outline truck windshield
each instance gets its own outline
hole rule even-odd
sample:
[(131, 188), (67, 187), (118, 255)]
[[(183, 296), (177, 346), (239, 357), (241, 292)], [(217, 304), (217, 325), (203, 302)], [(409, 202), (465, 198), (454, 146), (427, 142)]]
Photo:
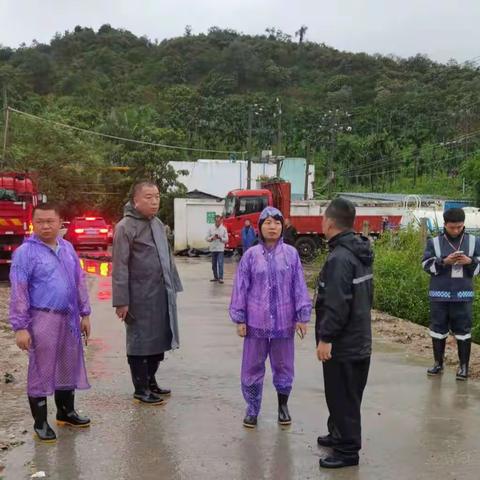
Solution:
[(227, 196), (225, 202), (224, 213), (224, 217), (226, 218), (231, 216), (234, 214), (236, 198), (235, 196)]
[(238, 207), (236, 214), (240, 216), (240, 215), (244, 215), (256, 213), (261, 212), (268, 204), (268, 198), (265, 196), (259, 196), (253, 197), (240, 197)]
[(18, 200), (16, 194), (13, 190), (1, 189), (0, 190), (0, 201), (16, 201)]

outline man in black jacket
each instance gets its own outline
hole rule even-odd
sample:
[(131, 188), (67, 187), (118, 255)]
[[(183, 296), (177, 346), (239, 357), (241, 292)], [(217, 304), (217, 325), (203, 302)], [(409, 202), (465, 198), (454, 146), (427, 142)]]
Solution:
[(319, 277), (318, 292), (316, 306), (316, 334), (318, 359), (323, 362), (325, 394), (330, 416), (328, 420), (328, 435), (319, 437), (318, 444), (323, 447), (329, 447), (334, 450), (332, 455), (320, 460), (320, 466), (326, 468), (337, 468), (358, 465), (361, 446), (361, 402), (369, 371), (371, 351), (371, 312), (373, 288), (373, 277), (372, 273), (373, 253), (368, 239), (356, 236), (352, 230), (356, 213), (353, 203), (343, 199), (336, 199), (331, 202), (326, 211), (323, 225), (330, 251)]

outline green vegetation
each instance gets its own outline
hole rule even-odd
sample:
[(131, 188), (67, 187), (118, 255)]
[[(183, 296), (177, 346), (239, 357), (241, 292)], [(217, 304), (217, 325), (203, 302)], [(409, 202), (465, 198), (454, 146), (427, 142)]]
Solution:
[[(158, 42), (104, 24), (98, 31), (78, 26), (72, 31), (56, 35), (48, 45), (35, 42), (16, 49), (0, 46), (0, 89), (5, 88), (10, 106), (49, 119), (106, 134), (171, 145), (240, 152), (247, 150), (248, 118), (252, 118), (252, 155), (257, 158), (261, 149), (273, 149), (276, 154), (308, 157), (317, 165), (316, 191), (320, 197), (334, 190), (364, 190), (439, 193), (456, 197), (477, 195), (480, 177), (478, 132), (480, 128), (480, 73), (475, 63), (440, 65), (420, 55), (408, 59), (344, 52), (308, 41), (307, 27), (302, 26), (294, 38), (272, 27), (263, 35), (251, 36), (213, 26), (206, 34), (193, 35), (188, 27), (184, 36)], [(42, 190), (69, 205), (68, 211), (88, 204), (112, 214), (120, 208), (131, 180), (144, 175), (159, 179), (164, 193), (177, 187), (175, 174), (165, 166), (165, 161), (208, 157), (227, 158), (229, 153), (216, 154), (152, 147), (102, 139), (11, 113), (6, 167), (39, 170)], [(133, 168), (127, 172), (117, 172), (108, 168), (120, 165)]]
[(374, 308), (398, 317), (406, 319), (425, 326), (429, 325), (429, 306), (428, 291), (429, 277), (420, 266), (425, 246), (419, 232), (413, 229), (384, 235), (375, 243), (375, 263), (374, 267), (375, 281), (375, 292)]

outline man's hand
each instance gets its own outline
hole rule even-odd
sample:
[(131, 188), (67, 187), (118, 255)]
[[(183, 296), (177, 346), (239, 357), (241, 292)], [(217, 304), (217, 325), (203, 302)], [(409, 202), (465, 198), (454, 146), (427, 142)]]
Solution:
[(331, 343), (327, 343), (320, 341), (317, 348), (317, 357), (319, 361), (324, 362), (330, 360), (332, 357), (331, 352), (332, 348), (332, 344)]
[(129, 308), (127, 304), (126, 306), (124, 306), (116, 307), (116, 314), (118, 318), (122, 321), (125, 321), (125, 319), (128, 313)]
[(297, 324), (296, 322), (296, 331), (302, 339), (304, 338), (307, 333), (307, 324), (298, 322)]
[(459, 258), (459, 256), (452, 253), (443, 259), (443, 263), (447, 265), (453, 265), (458, 262)]
[(91, 328), (90, 320), (89, 316), (86, 316), (81, 319), (81, 333), (84, 334), (86, 340), (88, 340), (90, 338)]
[(243, 337), (247, 336), (246, 335), (246, 324), (244, 323), (240, 323), (242, 324), (237, 324), (237, 332), (238, 336)]
[(469, 257), (465, 255), (460, 255), (462, 256), (457, 256), (456, 264), (461, 265), (468, 265), (472, 263), (472, 259)]
[(22, 329), (15, 332), (16, 345), (22, 350), (28, 351), (30, 349), (31, 343), (31, 338), (30, 334), (27, 329)]

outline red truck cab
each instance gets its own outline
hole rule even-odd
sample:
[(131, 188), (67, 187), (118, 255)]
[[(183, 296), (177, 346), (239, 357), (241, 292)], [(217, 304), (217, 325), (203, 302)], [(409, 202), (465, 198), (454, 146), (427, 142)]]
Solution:
[[(325, 241), (323, 230), (323, 215), (291, 215), (291, 186), (289, 182), (276, 181), (262, 184), (262, 189), (254, 190), (234, 190), (228, 193), (225, 202), (224, 223), (229, 235), (228, 249), (235, 250), (241, 248), (241, 232), (246, 220), (250, 220), (255, 229), (258, 230), (258, 222), (261, 211), (267, 206), (273, 206), (279, 209), (285, 218), (290, 218), (291, 223), (297, 231), (297, 239), (295, 245), (302, 258), (311, 258)], [(357, 215), (354, 226), (355, 232), (360, 233), (364, 231), (364, 224), (368, 223), (368, 233), (374, 235), (380, 234), (388, 224), (389, 228), (396, 228), (400, 223), (402, 214), (392, 214), (392, 210), (385, 209), (379, 208), (370, 208), (357, 209)]]
[(225, 202), (224, 219), (224, 225), (227, 229), (229, 237), (227, 248), (233, 250), (241, 248), (241, 232), (246, 220), (249, 220), (257, 232), (258, 226), (258, 222), (261, 211), (268, 206), (273, 206), (273, 200), (272, 194), (269, 190), (263, 189), (257, 190), (235, 190), (230, 192), (226, 198)]

